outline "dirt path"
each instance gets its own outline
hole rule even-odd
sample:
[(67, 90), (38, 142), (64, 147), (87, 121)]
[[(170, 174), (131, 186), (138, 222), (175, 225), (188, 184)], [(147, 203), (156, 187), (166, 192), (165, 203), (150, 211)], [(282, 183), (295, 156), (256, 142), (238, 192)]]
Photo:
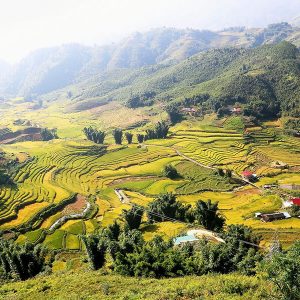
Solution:
[(129, 198), (125, 195), (124, 191), (120, 189), (116, 189), (114, 190), (119, 199), (121, 203), (125, 204), (130, 202)]
[[(90, 202), (86, 201), (86, 206), (84, 210), (80, 213), (75, 213), (67, 215), (64, 216), (55, 221), (49, 228), (48, 230), (51, 232), (52, 232), (61, 226), (67, 221), (73, 219), (79, 219), (84, 218), (91, 207), (91, 206)], [(81, 195), (78, 195), (78, 197), (84, 197), (85, 200), (85, 197)]]

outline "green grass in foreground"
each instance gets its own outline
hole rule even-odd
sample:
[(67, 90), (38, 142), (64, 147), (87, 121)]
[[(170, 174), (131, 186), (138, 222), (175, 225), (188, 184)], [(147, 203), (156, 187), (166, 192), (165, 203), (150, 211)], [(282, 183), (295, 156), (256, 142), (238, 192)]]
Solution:
[(262, 281), (257, 278), (233, 274), (227, 275), (209, 275), (198, 277), (186, 277), (171, 279), (142, 279), (107, 275), (103, 275), (99, 272), (85, 271), (81, 271), (80, 273), (76, 272), (69, 273), (63, 272), (48, 276), (40, 277), (23, 282), (5, 284), (0, 287), (0, 299), (12, 299), (16, 300), (20, 299), (24, 300), (28, 299), (33, 300), (52, 299), (125, 299), (157, 299), (164, 300), (180, 299), (184, 300), (193, 299), (207, 299), (211, 300), (216, 299), (269, 299), (272, 292), (272, 287), (269, 283)]

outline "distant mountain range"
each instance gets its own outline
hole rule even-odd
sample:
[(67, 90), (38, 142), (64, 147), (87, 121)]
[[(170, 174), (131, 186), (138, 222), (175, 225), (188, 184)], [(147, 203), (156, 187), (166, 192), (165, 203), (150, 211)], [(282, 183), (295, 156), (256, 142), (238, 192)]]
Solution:
[[(250, 49), (267, 44), (275, 44), (285, 39), (300, 47), (300, 28), (284, 23), (270, 25), (263, 29), (246, 29), (241, 27), (229, 28), (218, 32), (187, 29), (161, 28), (142, 33), (135, 33), (117, 44), (95, 47), (88, 47), (76, 44), (69, 44), (57, 47), (37, 50), (26, 57), (19, 64), (12, 66), (0, 62), (0, 91), (3, 96), (23, 96), (31, 98), (49, 93), (71, 86), (77, 86), (72, 92), (72, 96), (81, 98), (101, 96), (115, 88), (128, 84), (139, 77), (144, 72), (148, 75), (168, 66), (173, 66), (196, 54), (208, 51), (209, 49), (236, 48)], [(87, 88), (91, 89), (86, 94), (78, 91)], [(99, 88), (103, 82), (103, 89)]]

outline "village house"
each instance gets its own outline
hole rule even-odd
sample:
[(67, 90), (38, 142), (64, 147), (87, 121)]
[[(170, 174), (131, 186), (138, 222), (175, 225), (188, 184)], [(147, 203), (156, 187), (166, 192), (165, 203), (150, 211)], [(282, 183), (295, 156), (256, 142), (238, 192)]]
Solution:
[(300, 185), (294, 184), (283, 184), (279, 185), (279, 188), (283, 189), (294, 190), (300, 190)]
[(300, 206), (300, 198), (293, 198), (292, 200), (291, 198), (291, 203), (296, 206)]
[(262, 187), (265, 189), (269, 189), (276, 188), (279, 186), (275, 184), (266, 184)]
[(289, 213), (285, 212), (276, 212), (278, 213), (261, 214), (260, 215), (261, 221), (266, 222), (270, 222), (278, 220), (286, 219), (291, 218), (291, 215)]
[(246, 170), (242, 172), (242, 177), (246, 180), (251, 182), (256, 181), (257, 181), (258, 178), (256, 174), (255, 174), (250, 171)]
[(197, 113), (197, 109), (188, 107), (185, 107), (181, 109), (182, 112), (190, 114), (194, 114)]
[(231, 109), (230, 107), (230, 112), (234, 114), (241, 114), (242, 112), (242, 108), (240, 107), (232, 107)]

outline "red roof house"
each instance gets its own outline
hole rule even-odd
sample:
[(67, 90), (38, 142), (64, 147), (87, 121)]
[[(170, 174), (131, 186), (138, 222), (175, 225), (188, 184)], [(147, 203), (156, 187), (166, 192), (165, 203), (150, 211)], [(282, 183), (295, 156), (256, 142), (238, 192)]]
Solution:
[(247, 178), (254, 176), (252, 175), (254, 174), (250, 171), (245, 170), (245, 171), (242, 172), (242, 175)]
[(294, 198), (290, 201), (295, 205), (300, 206), (300, 198)]

